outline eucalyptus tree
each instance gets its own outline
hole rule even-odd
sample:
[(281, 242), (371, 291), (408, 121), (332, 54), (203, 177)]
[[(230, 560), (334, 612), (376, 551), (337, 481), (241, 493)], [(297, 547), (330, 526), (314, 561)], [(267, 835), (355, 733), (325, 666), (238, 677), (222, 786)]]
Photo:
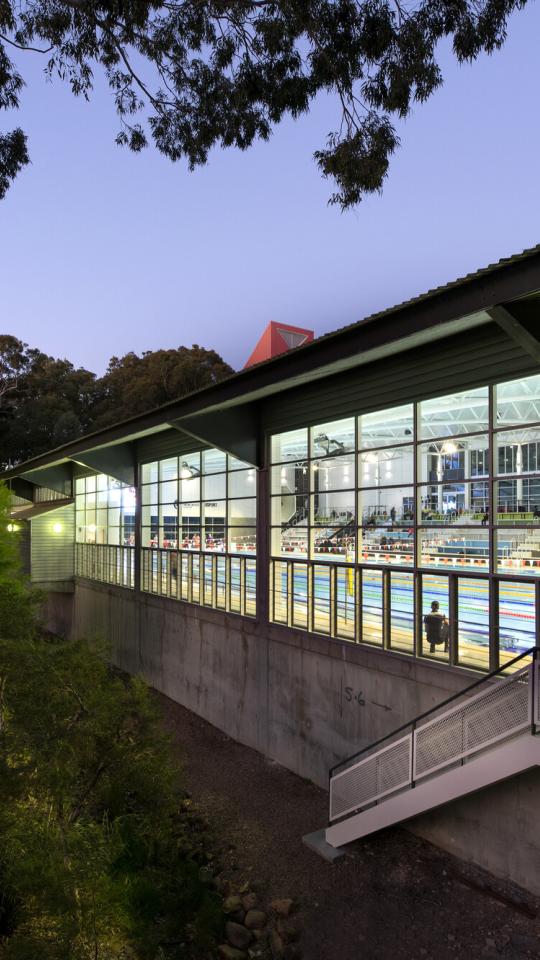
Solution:
[[(213, 146), (247, 148), (257, 139), (267, 140), (275, 126), (286, 116), (295, 118), (308, 113), (317, 95), (328, 93), (336, 99), (336, 126), (314, 156), (320, 172), (335, 183), (331, 200), (345, 209), (358, 203), (364, 195), (381, 189), (391, 157), (399, 142), (395, 121), (408, 115), (414, 104), (426, 100), (444, 81), (436, 50), (441, 39), (450, 38), (457, 61), (473, 61), (483, 52), (491, 53), (504, 44), (509, 16), (526, 4), (524, 0), (231, 0), (0, 0), (0, 109), (18, 106), (24, 81), (24, 51), (39, 51), (45, 59), (45, 71), (68, 82), (74, 94), (89, 97), (96, 71), (105, 73), (120, 118), (117, 142), (139, 152), (150, 143), (173, 161), (183, 158), (191, 169), (206, 162)], [(29, 158), (26, 134), (19, 127), (0, 136), (0, 198)]]

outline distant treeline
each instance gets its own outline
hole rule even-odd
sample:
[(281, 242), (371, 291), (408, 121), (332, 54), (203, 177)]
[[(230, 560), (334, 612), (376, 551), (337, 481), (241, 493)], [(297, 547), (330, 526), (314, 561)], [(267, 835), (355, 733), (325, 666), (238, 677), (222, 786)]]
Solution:
[(146, 411), (213, 383), (234, 372), (215, 351), (197, 346), (143, 352), (141, 356), (131, 352), (120, 358), (112, 357), (102, 378), (83, 368), (77, 368), (69, 361), (48, 356), (10, 335), (0, 335), (0, 468), (7, 468), (85, 434)]

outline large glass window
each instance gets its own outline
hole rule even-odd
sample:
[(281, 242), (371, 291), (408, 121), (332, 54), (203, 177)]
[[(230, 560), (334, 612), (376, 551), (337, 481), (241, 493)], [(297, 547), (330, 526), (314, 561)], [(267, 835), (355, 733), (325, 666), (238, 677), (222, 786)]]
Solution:
[(292, 431), (272, 438), (271, 499), (271, 548), (273, 556), (320, 559), (335, 561), (354, 562), (356, 554), (356, 510), (355, 419), (348, 419), (323, 423), (308, 430)]
[(202, 452), (196, 452), (143, 465), (141, 473), (142, 525), (142, 546), (223, 553), (254, 553), (256, 545), (256, 472), (254, 468), (216, 449)]
[(420, 434), (421, 438), (451, 437), (473, 433), (480, 433), (487, 430), (489, 419), (489, 392), (487, 386), (439, 397), (425, 401), (420, 404)]
[(141, 469), (141, 533), (143, 552), (143, 589), (179, 599), (253, 615), (255, 608), (256, 587), (255, 576), (256, 529), (256, 470), (248, 464), (217, 449), (197, 451), (143, 465)]
[(100, 474), (76, 479), (75, 484), (75, 569), (77, 574), (87, 578), (130, 588), (134, 588), (135, 568), (134, 558), (136, 511), (136, 496), (135, 489), (107, 475)]
[(446, 529), (442, 528), (426, 528), (419, 531), (420, 565), (424, 567), (450, 567), (457, 570), (463, 569), (489, 571), (489, 535), (487, 529), (459, 528)]
[[(274, 580), (274, 610), (291, 624), (291, 606), (299, 605), (294, 622), (307, 621), (310, 630), (379, 645), (386, 649), (483, 670), (497, 660), (495, 624), (499, 618), (500, 653), (514, 650), (507, 623), (519, 624), (519, 617), (501, 619), (501, 605), (512, 592), (512, 577), (530, 584), (517, 588), (530, 625), (534, 623), (534, 582), (540, 575), (540, 374), (489, 387), (482, 385), (425, 400), (324, 422), (271, 438), (271, 552), (276, 569), (287, 570), (288, 611), (283, 612), (283, 573)], [(436, 637), (430, 614), (439, 611), (445, 622), (440, 643)]]
[(358, 417), (358, 440), (360, 449), (374, 448), (390, 446), (401, 443), (406, 443), (412, 440), (414, 429), (414, 408), (412, 403), (397, 407), (368, 413)]
[(135, 489), (109, 476), (101, 474), (75, 480), (76, 543), (127, 546), (135, 546), (135, 518), (136, 498)]
[(495, 386), (496, 404), (496, 422), (498, 427), (534, 422), (540, 422), (540, 375), (516, 380)]

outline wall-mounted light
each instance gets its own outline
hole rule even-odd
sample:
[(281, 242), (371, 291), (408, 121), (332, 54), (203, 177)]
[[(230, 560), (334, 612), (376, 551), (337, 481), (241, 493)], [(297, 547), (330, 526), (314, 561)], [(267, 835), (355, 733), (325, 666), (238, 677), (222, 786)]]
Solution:
[(254, 469), (253, 471), (252, 469), (248, 471), (247, 480), (247, 481), (251, 483), (254, 482)]
[(11, 522), (7, 524), (7, 531), (11, 533), (15, 532), (19, 529), (18, 525), (12, 522)]
[(58, 534), (62, 533), (63, 527), (63, 526), (61, 522), (57, 522), (53, 523), (52, 528), (53, 533)]

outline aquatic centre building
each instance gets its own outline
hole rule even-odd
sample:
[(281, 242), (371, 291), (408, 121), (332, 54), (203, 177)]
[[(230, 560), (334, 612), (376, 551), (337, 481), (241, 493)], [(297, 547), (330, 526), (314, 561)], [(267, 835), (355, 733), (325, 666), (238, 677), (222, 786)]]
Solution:
[[(324, 786), (331, 765), (540, 643), (540, 251), (538, 247), (270, 359), (161, 408), (67, 444), (4, 473), (13, 495), (12, 530), (19, 531), (33, 581), (48, 593), (43, 617), (51, 630), (66, 636), (101, 634), (111, 641), (115, 662), (242, 741)], [(530, 825), (535, 837), (540, 773), (535, 769), (508, 782), (422, 817), (412, 828), (448, 848), (539, 892), (540, 837), (517, 851), (514, 832)], [(435, 603), (447, 620), (447, 640), (433, 644), (427, 637), (424, 619)]]

